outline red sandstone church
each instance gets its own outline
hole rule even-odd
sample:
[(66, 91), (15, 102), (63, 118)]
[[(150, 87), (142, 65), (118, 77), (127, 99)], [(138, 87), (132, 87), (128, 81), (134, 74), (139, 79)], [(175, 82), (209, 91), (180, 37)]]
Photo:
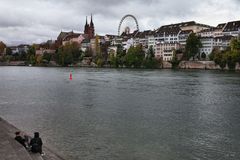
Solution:
[(90, 24), (88, 24), (87, 17), (86, 18), (86, 22), (84, 31), (85, 32), (83, 33), (88, 35), (90, 39), (94, 37), (95, 33), (94, 24), (92, 18), (92, 14), (91, 16), (91, 20)]

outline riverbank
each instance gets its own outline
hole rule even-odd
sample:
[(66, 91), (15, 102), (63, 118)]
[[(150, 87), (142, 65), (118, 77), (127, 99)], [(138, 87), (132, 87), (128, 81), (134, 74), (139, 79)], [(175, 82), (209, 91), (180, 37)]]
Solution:
[[(222, 70), (221, 67), (218, 65), (213, 61), (181, 61), (178, 66), (177, 69), (191, 69), (208, 70)], [(27, 66), (24, 61), (13, 61), (11, 62), (0, 62), (0, 66)], [(78, 67), (95, 68), (100, 68), (95, 64), (94, 63), (88, 64), (84, 63), (80, 63), (69, 67)], [(53, 62), (52, 62), (48, 64), (36, 65), (38, 67), (62, 67)], [(161, 69), (172, 69), (172, 64), (169, 62), (163, 62), (162, 66), (158, 68)], [(235, 69), (236, 71), (240, 71), (240, 64), (238, 63), (237, 62)], [(110, 66), (102, 66), (104, 67), (99, 67), (102, 68), (114, 68)], [(229, 70), (228, 66), (226, 66), (223, 70)], [(121, 68), (125, 68), (127, 67), (123, 67)]]
[(32, 154), (30, 153), (22, 146), (16, 141), (14, 140), (16, 131), (18, 131), (20, 130), (0, 117), (0, 131), (1, 129), (0, 136), (0, 159), (3, 160), (66, 160), (61, 156), (57, 154), (46, 146), (44, 144), (43, 148), (43, 152), (44, 151), (46, 155), (42, 157), (40, 154)]

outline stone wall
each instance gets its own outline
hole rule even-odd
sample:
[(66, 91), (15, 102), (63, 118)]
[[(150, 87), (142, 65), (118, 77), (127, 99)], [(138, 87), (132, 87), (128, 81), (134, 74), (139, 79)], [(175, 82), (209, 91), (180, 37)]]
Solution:
[(164, 61), (163, 60), (162, 68), (167, 69), (171, 69), (172, 68), (172, 64), (168, 62)]
[(182, 61), (181, 63), (180, 61), (179, 68), (182, 69), (202, 69), (206, 70), (204, 69), (215, 70), (219, 70), (221, 69), (220, 66), (215, 64), (215, 62), (211, 61)]

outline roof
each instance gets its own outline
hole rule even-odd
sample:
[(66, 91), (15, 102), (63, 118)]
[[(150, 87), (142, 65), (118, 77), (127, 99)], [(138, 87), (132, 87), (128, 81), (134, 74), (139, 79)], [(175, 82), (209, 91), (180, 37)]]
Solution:
[(110, 38), (114, 38), (119, 36), (117, 35), (113, 35), (107, 34), (105, 36)]
[(69, 32), (63, 32), (61, 31), (57, 38), (59, 40), (61, 40), (68, 35), (74, 33), (73, 31)]
[(137, 38), (145, 38), (147, 36), (153, 35), (154, 33), (154, 32), (150, 30), (146, 30), (142, 32), (137, 32), (135, 36)]
[(31, 45), (25, 44), (21, 44), (16, 47), (22, 48), (20, 47), (29, 47)]
[(122, 33), (120, 37), (122, 37), (128, 39), (132, 38), (140, 31), (136, 30), (132, 33), (128, 34), (127, 34), (124, 32)]
[(156, 30), (155, 33), (157, 36), (161, 36), (166, 35), (164, 36), (173, 35), (177, 35), (181, 30), (181, 28), (179, 26), (175, 25), (166, 25), (168, 26), (163, 26)]
[(239, 31), (240, 29), (240, 21), (231, 21), (233, 22), (228, 22), (223, 31), (224, 32)]
[(223, 29), (226, 24), (227, 23), (220, 23), (222, 24), (218, 24), (216, 28), (219, 29)]
[(164, 26), (167, 27), (171, 27), (169, 26), (176, 27), (186, 27), (196, 25), (206, 27), (211, 27), (211, 26), (203, 24), (197, 23), (194, 21), (189, 21), (187, 22), (183, 22), (174, 24), (166, 25)]
[(6, 47), (6, 44), (4, 42), (0, 41), (0, 44)]
[(76, 33), (72, 33), (68, 34), (61, 40), (66, 41), (67, 41), (73, 38), (76, 38), (80, 36), (82, 34)]

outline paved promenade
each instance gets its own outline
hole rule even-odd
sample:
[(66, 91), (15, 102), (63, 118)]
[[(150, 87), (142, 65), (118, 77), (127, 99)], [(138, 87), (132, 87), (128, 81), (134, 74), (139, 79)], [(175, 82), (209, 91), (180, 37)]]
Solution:
[(17, 128), (10, 124), (6, 121), (1, 118), (0, 119), (0, 160), (66, 160), (45, 146), (43, 146), (43, 151), (44, 151), (46, 155), (42, 157), (40, 154), (32, 154), (28, 152), (25, 148), (16, 141), (15, 140), (15, 132), (20, 130), (17, 129)]

